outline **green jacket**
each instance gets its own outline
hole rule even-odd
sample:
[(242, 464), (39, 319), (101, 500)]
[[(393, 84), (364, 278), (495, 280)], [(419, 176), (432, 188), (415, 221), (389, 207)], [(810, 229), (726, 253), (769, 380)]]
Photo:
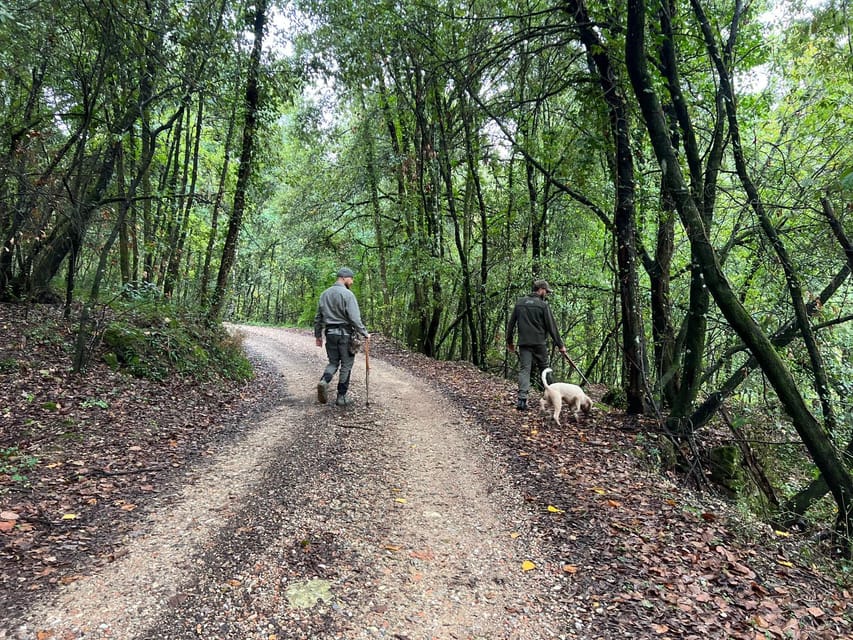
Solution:
[(545, 344), (549, 335), (558, 349), (564, 346), (556, 325), (555, 319), (548, 303), (542, 298), (534, 293), (530, 293), (517, 301), (509, 320), (506, 333), (507, 337), (507, 344), (512, 345), (515, 330), (518, 329), (518, 346), (533, 346)]

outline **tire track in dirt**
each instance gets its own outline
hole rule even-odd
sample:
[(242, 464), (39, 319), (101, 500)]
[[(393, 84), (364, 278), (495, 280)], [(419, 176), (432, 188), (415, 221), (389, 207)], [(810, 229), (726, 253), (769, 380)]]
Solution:
[[(520, 569), (523, 560), (537, 557), (538, 549), (525, 547), (527, 520), (520, 493), (509, 483), (491, 446), (444, 397), (406, 372), (373, 358), (370, 373), (370, 406), (364, 406), (363, 355), (356, 360), (351, 391), (358, 405), (346, 410), (315, 404), (314, 389), (326, 357), (307, 333), (266, 328), (240, 327), (248, 351), (270, 363), (281, 374), (284, 403), (258, 424), (247, 425), (242, 438), (187, 475), (188, 484), (176, 499), (151, 511), (150, 527), (128, 543), (124, 557), (63, 588), (56, 599), (34, 605), (19, 638), (44, 629), (64, 638), (347, 638), (455, 638), (526, 639), (558, 637), (558, 623), (553, 615), (537, 607), (535, 595), (541, 584)], [(288, 600), (289, 588), (314, 580), (328, 584), (328, 595), (305, 609)]]

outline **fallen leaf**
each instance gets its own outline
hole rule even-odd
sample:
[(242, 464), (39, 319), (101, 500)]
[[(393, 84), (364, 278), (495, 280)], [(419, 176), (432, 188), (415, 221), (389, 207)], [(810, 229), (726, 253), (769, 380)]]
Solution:
[(512, 539), (516, 539), (520, 537), (521, 535), (522, 534), (517, 532), (513, 532), (509, 534)]
[(563, 566), (563, 571), (570, 574), (576, 574), (578, 570), (576, 566), (574, 565), (567, 564)]
[(599, 487), (593, 487), (591, 490), (600, 495), (604, 495), (608, 492), (604, 489)]
[(20, 517), (16, 512), (8, 511), (2, 511), (0, 514), (0, 519), (5, 520), (16, 520)]
[(532, 561), (526, 560), (522, 563), (522, 570), (526, 572), (536, 568), (536, 565)]
[(390, 544), (386, 544), (381, 547), (385, 550), (391, 551), (395, 552), (400, 550), (402, 546)]
[(407, 502), (408, 501), (404, 498), (397, 498), (396, 497), (395, 502), (402, 504), (406, 504)]
[(71, 513), (67, 513), (62, 516), (62, 520), (71, 520), (76, 519), (78, 518), (78, 514)]
[(551, 505), (548, 505), (547, 510), (552, 513), (564, 513), (564, 511), (555, 506)]
[(652, 628), (656, 633), (661, 634), (667, 633), (669, 631), (669, 627), (667, 625), (653, 624), (652, 623)]
[(0, 532), (7, 532), (12, 530), (15, 526), (15, 522), (11, 521), (0, 521)]
[(741, 574), (747, 576), (755, 576), (751, 569), (744, 565), (738, 562), (732, 562), (732, 569)]

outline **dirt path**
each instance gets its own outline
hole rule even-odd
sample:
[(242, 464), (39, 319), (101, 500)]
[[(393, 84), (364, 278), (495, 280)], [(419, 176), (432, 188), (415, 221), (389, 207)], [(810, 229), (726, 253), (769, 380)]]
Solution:
[(421, 639), (565, 637), (556, 612), (544, 610), (536, 591), (554, 587), (522, 569), (523, 562), (539, 557), (523, 509), (524, 501), (491, 451), (491, 444), (441, 395), (399, 368), (371, 359), (369, 406), (365, 406), (364, 356), (358, 356), (351, 391), (357, 405), (346, 409), (315, 403), (315, 384), (326, 358), (305, 333), (242, 326), (248, 351), (268, 361), (281, 374), (281, 404), (260, 423), (246, 426), (242, 437), (212, 457), (206, 467), (188, 471), (183, 488), (151, 505), (148, 529), (127, 541), (118, 557), (93, 574), (64, 587), (53, 601), (34, 603), (26, 624), (9, 637), (158, 639), (209, 638), (398, 638)]

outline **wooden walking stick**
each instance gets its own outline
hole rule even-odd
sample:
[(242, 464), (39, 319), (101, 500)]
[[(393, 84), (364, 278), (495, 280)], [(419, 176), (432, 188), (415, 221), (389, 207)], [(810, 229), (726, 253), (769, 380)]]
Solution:
[(370, 369), (369, 356), (370, 341), (369, 336), (365, 341), (365, 362), (366, 370), (365, 374), (366, 394), (365, 396), (366, 400), (365, 402), (366, 406), (369, 406), (369, 373)]

